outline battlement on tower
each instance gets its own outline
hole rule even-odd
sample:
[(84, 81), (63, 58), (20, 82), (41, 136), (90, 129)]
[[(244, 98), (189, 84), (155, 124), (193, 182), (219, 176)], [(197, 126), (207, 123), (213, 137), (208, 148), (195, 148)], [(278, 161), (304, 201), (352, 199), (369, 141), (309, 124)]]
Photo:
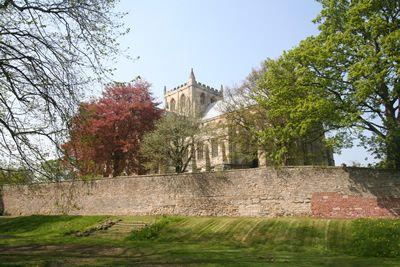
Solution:
[(191, 69), (188, 81), (178, 86), (168, 90), (164, 86), (164, 94), (165, 106), (166, 110), (183, 114), (202, 114), (206, 110), (208, 105), (217, 101), (223, 99), (223, 87), (221, 84), (221, 89), (219, 90), (205, 84), (197, 82), (194, 74), (193, 69)]
[[(215, 89), (215, 88), (199, 82), (196, 82), (196, 86), (197, 88), (205, 90), (209, 92), (217, 95), (221, 95), (222, 97), (222, 90)], [(177, 90), (182, 89), (188, 86), (188, 83), (184, 83), (184, 84), (179, 85), (176, 87), (170, 89), (166, 89), (165, 92), (167, 94), (172, 93)]]

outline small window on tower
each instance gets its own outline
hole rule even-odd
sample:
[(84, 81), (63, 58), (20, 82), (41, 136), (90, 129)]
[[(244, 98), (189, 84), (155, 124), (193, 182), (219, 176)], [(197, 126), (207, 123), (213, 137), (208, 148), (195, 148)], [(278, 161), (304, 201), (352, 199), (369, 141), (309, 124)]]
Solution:
[(215, 98), (213, 96), (210, 101), (210, 103), (212, 103), (216, 102)]

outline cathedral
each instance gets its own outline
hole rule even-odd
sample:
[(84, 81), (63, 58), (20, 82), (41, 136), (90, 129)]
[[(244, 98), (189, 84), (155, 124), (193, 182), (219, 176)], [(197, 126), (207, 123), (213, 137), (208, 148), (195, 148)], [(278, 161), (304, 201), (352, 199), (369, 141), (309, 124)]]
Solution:
[[(193, 162), (189, 170), (195, 172), (199, 171), (220, 170), (238, 168), (266, 166), (267, 163), (261, 148), (254, 152), (254, 159), (243, 158), (235, 152), (235, 147), (232, 143), (229, 129), (225, 128), (226, 122), (226, 114), (223, 107), (224, 93), (222, 84), (219, 90), (204, 84), (197, 81), (194, 74), (193, 69), (191, 69), (188, 81), (172, 89), (168, 90), (164, 86), (164, 102), (166, 111), (173, 112), (187, 116), (199, 116), (203, 125), (223, 126), (221, 127), (216, 127), (213, 133), (203, 137), (195, 146), (195, 152), (192, 160)], [(334, 165), (332, 152), (326, 149), (322, 142), (317, 142), (309, 146), (313, 153), (317, 155), (309, 165)], [(307, 165), (301, 160), (292, 165)]]

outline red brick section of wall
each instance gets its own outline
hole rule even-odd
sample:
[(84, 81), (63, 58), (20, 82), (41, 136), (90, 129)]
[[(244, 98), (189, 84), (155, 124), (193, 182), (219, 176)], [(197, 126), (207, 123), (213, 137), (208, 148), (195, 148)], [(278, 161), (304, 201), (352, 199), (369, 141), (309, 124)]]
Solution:
[(392, 197), (384, 198), (369, 197), (346, 195), (333, 192), (321, 192), (317, 193), (312, 193), (311, 204), (312, 215), (318, 217), (354, 218), (361, 217), (392, 217), (400, 215), (400, 198), (396, 198)]

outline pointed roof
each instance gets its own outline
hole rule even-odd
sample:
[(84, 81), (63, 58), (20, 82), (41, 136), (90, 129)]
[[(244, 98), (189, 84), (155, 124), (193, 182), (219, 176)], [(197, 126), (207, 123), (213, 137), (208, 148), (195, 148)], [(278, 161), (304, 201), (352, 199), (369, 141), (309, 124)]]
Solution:
[(202, 118), (201, 118), (203, 121), (213, 119), (222, 115), (225, 114), (224, 109), (224, 104), (223, 100), (218, 100), (218, 101), (211, 103), (206, 107), (206, 109), (203, 114)]
[(196, 84), (196, 80), (193, 70), (193, 68), (191, 68), (190, 75), (189, 74), (189, 79), (188, 83), (191, 84)]

